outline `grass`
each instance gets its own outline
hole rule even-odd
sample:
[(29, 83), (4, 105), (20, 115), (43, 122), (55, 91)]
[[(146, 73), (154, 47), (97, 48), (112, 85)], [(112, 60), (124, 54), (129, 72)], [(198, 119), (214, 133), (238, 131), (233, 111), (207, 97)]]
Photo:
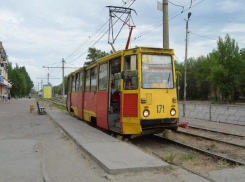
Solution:
[(64, 106), (59, 105), (54, 103), (50, 104), (50, 107), (55, 107), (61, 110), (66, 110), (66, 107)]
[(189, 152), (180, 154), (180, 159), (183, 161), (195, 159), (198, 155), (198, 154), (192, 151)]
[(218, 161), (219, 166), (215, 169), (218, 170), (223, 169), (223, 168), (228, 166), (229, 164), (226, 160), (222, 159)]
[(212, 141), (210, 145), (211, 148), (215, 148), (216, 146), (216, 142), (214, 141)]
[(70, 139), (66, 134), (62, 133), (61, 138), (62, 139), (66, 140), (66, 141)]
[(166, 170), (171, 172), (172, 171), (176, 170), (175, 169), (172, 165), (170, 165), (166, 167)]
[(171, 153), (165, 158), (169, 161), (172, 162), (175, 158), (177, 154), (173, 154), (173, 152), (169, 152)]

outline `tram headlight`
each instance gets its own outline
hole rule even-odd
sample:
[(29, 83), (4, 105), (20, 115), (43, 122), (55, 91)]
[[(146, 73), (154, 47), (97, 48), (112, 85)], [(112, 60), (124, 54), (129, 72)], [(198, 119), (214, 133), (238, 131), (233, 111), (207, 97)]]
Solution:
[(150, 116), (149, 115), (149, 111), (148, 110), (144, 110), (143, 112), (143, 116), (146, 117)]
[(176, 113), (175, 109), (171, 109), (170, 112), (171, 116), (174, 116)]

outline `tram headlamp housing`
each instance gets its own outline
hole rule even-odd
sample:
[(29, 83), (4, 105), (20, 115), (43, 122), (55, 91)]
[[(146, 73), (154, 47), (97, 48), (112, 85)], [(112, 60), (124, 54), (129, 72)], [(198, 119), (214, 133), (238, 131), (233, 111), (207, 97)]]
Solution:
[(143, 115), (144, 117), (148, 117), (149, 115), (149, 109), (148, 111), (147, 109), (143, 111)]
[(171, 116), (174, 116), (176, 113), (175, 109), (171, 109), (170, 112)]

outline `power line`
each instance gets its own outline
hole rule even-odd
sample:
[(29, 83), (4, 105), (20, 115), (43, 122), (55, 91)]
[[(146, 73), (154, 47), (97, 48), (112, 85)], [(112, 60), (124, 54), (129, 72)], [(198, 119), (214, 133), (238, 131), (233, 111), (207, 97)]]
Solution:
[[(95, 42), (95, 43), (88, 48), (91, 48), (92, 47), (99, 42), (110, 29), (110, 28)], [(88, 50), (88, 49), (76, 58), (69, 62), (66, 63), (68, 64), (75, 61), (85, 54)], [(128, 8), (130, 7), (134, 4), (135, 0), (133, 0), (133, 1), (129, 7)], [(117, 23), (119, 19), (117, 19), (112, 26), (116, 23)], [(124, 13), (119, 17), (121, 18), (122, 17)]]
[(59, 69), (59, 71), (54, 75), (53, 76), (53, 77), (58, 75), (61, 71), (63, 69)]
[(178, 6), (182, 8), (182, 13), (184, 10), (184, 6), (175, 4), (170, 1), (168, 1), (169, 3), (175, 6)]
[[(82, 43), (76, 48), (74, 52), (67, 57), (66, 56), (66, 60), (67, 60), (73, 55), (81, 48), (85, 46), (87, 43), (88, 45), (92, 42), (93, 36), (94, 36), (98, 37), (98, 33), (100, 29), (102, 29), (106, 24), (107, 26), (107, 23), (109, 20), (107, 17), (96, 29), (88, 38), (83, 41), (83, 43)], [(127, 6), (125, 5), (131, 1), (133, 0), (129, 0), (126, 2), (122, 2), (124, 3), (120, 6)], [(90, 40), (90, 42), (86, 42), (88, 41)]]
[(45, 65), (46, 66), (53, 65), (61, 62), (55, 62), (57, 63), (53, 63)]
[[(156, 26), (154, 26), (143, 33), (142, 33), (137, 37), (136, 37), (131, 41), (134, 41), (138, 39), (152, 31), (162, 25), (164, 23), (161, 21), (158, 23), (154, 25)], [(169, 17), (169, 21), (175, 18), (184, 12), (188, 11), (190, 9), (203, 2), (205, 0), (201, 0), (201, 1), (197, 3), (193, 6), (192, 6), (188, 9), (183, 11), (183, 12), (181, 12), (175, 16), (174, 16), (170, 18)], [(185, 7), (191, 3), (188, 3), (188, 4), (183, 7)]]
[[(216, 40), (217, 41), (219, 39), (216, 39), (205, 36), (191, 32), (188, 32), (191, 34), (204, 38), (212, 40)], [(236, 41), (236, 43), (241, 44), (245, 44), (245, 43), (240, 43)]]
[(201, 37), (212, 40), (218, 40), (213, 38), (212, 38), (201, 35), (191, 32), (188, 33)]
[[(79, 52), (78, 53), (79, 49), (81, 49), (80, 51), (82, 51), (84, 49), (86, 44), (87, 44), (87, 46), (92, 43), (93, 39), (97, 38), (100, 34), (106, 30), (107, 28), (105, 28), (101, 31), (99, 33), (99, 30), (103, 28), (109, 20), (107, 17), (95, 30), (92, 34), (91, 36), (90, 36), (81, 43), (70, 55), (68, 55), (66, 59), (70, 59), (72, 57), (76, 56)], [(131, 1), (133, 1), (133, 2), (129, 7), (137, 0), (129, 0), (126, 2), (122, 1), (123, 4), (121, 6), (125, 6), (126, 5)], [(105, 34), (103, 34), (102, 37), (98, 38), (100, 39), (98, 40), (91, 46), (90, 47), (94, 46)], [(77, 59), (86, 53), (88, 50), (80, 56), (76, 58), (75, 57), (75, 61)], [(51, 65), (53, 65), (61, 62), (57, 62), (55, 63), (54, 63), (46, 65), (46, 66)], [(53, 67), (54, 69), (58, 68), (58, 65), (57, 67)], [(74, 60), (71, 61), (67, 63), (70, 63), (74, 61)], [(54, 75), (56, 75), (60, 72), (59, 70), (59, 72)], [(106, 33), (109, 31), (107, 29)], [(90, 39), (90, 40), (88, 43), (87, 41)], [(119, 7), (120, 5), (121, 3), (120, 2)], [(84, 48), (82, 48), (83, 46)]]

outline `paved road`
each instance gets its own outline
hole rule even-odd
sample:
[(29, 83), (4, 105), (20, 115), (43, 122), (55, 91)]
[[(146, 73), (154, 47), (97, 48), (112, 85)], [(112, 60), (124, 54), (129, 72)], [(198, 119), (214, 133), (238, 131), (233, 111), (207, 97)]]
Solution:
[[(102, 182), (110, 180), (120, 182), (128, 181), (131, 182), (146, 182), (150, 181), (159, 182), (165, 181), (174, 182), (207, 182), (207, 180), (177, 167), (161, 170), (132, 173), (125, 173), (113, 176), (106, 173), (86, 154), (63, 133), (48, 115), (40, 116), (36, 113), (29, 113), (29, 108), (30, 104), (35, 104), (35, 100), (22, 99), (17, 100), (12, 100), (10, 104), (4, 104), (0, 101), (0, 182), (84, 182), (95, 181)], [(237, 174), (232, 170), (225, 175), (236, 174), (231, 180), (243, 181), (243, 168), (241, 172), (237, 170)], [(218, 172), (210, 174), (217, 181), (224, 181), (222, 180), (218, 180), (223, 171), (218, 171)]]
[(72, 181), (90, 181), (92, 175), (94, 182), (104, 178), (97, 174), (104, 172), (91, 160), (70, 140), (66, 137), (54, 123), (48, 115), (40, 116), (36, 113), (29, 113), (29, 108), (30, 104), (35, 104), (34, 100), (22, 99), (14, 100), (9, 104), (4, 104), (0, 101), (0, 182), (24, 182), (35, 181), (33, 182), (53, 181), (65, 182)]

